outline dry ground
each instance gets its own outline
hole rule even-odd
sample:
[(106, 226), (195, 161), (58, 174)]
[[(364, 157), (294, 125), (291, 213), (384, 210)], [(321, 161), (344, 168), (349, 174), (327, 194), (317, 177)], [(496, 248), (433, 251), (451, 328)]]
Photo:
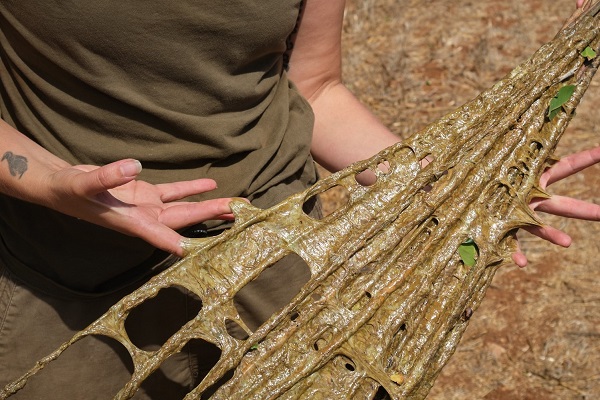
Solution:
[[(532, 1), (514, 0), (440, 0), (427, 2), (412, 0), (349, 0), (344, 33), (345, 82), (398, 136), (405, 137), (489, 87), (553, 36), (574, 9), (575, 0)], [(531, 262), (527, 268), (506, 267), (498, 273), (481, 307), (476, 311), (457, 351), (435, 384), (428, 399), (600, 399), (600, 294), (599, 290), (600, 223), (576, 221), (543, 216), (544, 220), (570, 233), (575, 241), (569, 249), (558, 248), (526, 234), (520, 235), (521, 245)], [(558, 150), (559, 157), (600, 144), (600, 76), (597, 76)], [(550, 187), (552, 194), (570, 195), (598, 203), (600, 199), (600, 165)], [(335, 196), (330, 196), (326, 201), (335, 202)]]

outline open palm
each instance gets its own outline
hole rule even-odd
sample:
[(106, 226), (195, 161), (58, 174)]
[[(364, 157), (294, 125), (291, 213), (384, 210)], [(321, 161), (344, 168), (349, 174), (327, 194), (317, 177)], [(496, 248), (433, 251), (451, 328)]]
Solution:
[(210, 219), (233, 219), (229, 205), (231, 198), (221, 198), (199, 202), (179, 201), (185, 197), (210, 191), (216, 188), (216, 182), (211, 179), (201, 179), (161, 184), (153, 184), (135, 179), (141, 170), (141, 165), (136, 160), (123, 160), (100, 167), (87, 165), (81, 165), (63, 169), (52, 174), (51, 181), (52, 192), (51, 207), (66, 214), (133, 236), (139, 237), (157, 247), (178, 255), (183, 255), (180, 241), (184, 238), (174, 230)]

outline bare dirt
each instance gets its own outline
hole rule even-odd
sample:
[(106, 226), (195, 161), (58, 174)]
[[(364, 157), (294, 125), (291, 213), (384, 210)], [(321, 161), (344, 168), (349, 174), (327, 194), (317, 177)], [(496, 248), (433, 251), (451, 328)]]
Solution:
[[(521, 269), (515, 266), (506, 267), (497, 274), (481, 307), (476, 311), (457, 351), (436, 382), (428, 398), (436, 400), (459, 399), (509, 400), (514, 399), (600, 399), (600, 223), (572, 220), (542, 214), (542, 219), (572, 235), (573, 244), (567, 249), (554, 246), (526, 233), (520, 234), (520, 243), (529, 260), (528, 267)], [(344, 81), (399, 137), (406, 137), (488, 88), (552, 37), (575, 8), (575, 0), (532, 1), (512, 0), (442, 0), (427, 2), (412, 0), (349, 0), (344, 32)], [(579, 108), (557, 151), (557, 157), (600, 145), (600, 76), (597, 76)], [(600, 166), (595, 166), (549, 187), (551, 194), (574, 197), (596, 203), (600, 203)], [(335, 203), (340, 195), (333, 194), (326, 198), (326, 207)]]

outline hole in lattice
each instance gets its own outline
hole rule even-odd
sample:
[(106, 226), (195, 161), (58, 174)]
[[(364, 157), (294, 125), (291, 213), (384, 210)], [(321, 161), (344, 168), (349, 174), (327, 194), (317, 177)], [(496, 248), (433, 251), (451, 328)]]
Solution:
[(392, 397), (390, 395), (383, 386), (379, 386), (378, 390), (377, 391), (374, 395), (372, 399), (373, 400), (391, 400)]
[(226, 319), (225, 323), (226, 329), (229, 335), (236, 339), (241, 340), (245, 340), (247, 339), (249, 335), (244, 330), (238, 323), (230, 319)]
[(220, 358), (222, 353), (221, 349), (214, 344), (202, 339), (191, 339), (184, 347), (181, 353), (191, 359), (187, 362), (193, 366), (192, 373), (194, 380), (194, 386), (197, 386), (206, 376), (212, 368), (216, 365)]
[(332, 338), (332, 334), (330, 329), (329, 329), (323, 333), (313, 344), (313, 348), (318, 351), (324, 349)]
[(438, 181), (442, 179), (444, 177), (448, 175), (449, 175), (449, 170), (443, 170), (443, 171), (435, 173), (435, 177), (436, 181)]
[(319, 350), (319, 348), (322, 348), (325, 343), (321, 340), (323, 339), (318, 339), (313, 345), (314, 350)]
[(191, 368), (194, 386), (200, 383), (210, 370), (217, 362), (221, 355), (221, 350), (215, 345), (201, 339), (191, 339), (183, 348), (181, 352), (173, 354), (162, 363), (159, 368), (150, 374), (146, 380), (142, 383), (140, 391), (144, 393), (144, 398), (161, 399), (167, 396), (171, 399), (182, 399), (189, 393), (190, 389), (188, 385), (179, 383), (174, 380), (172, 375), (173, 371), (186, 371)]
[(420, 189), (423, 191), (427, 193), (431, 192), (432, 188), (433, 190), (433, 186), (432, 184), (428, 184), (424, 186)]
[(372, 296), (370, 292), (366, 291), (363, 296), (362, 296), (353, 304), (348, 308), (356, 312), (362, 310), (368, 303)]
[(468, 267), (472, 267), (476, 264), (479, 257), (479, 248), (473, 239), (469, 238), (459, 246), (458, 251), (462, 264)]
[(425, 243), (432, 235), (437, 229), (439, 225), (439, 219), (434, 216), (423, 222), (425, 223), (419, 228), (420, 231), (415, 239), (415, 241), (411, 248), (414, 252), (417, 246), (425, 245)]
[(179, 286), (172, 286), (160, 290), (157, 296), (146, 301), (132, 310), (125, 321), (125, 328), (132, 343), (141, 349), (148, 350), (155, 350), (159, 348), (175, 333), (184, 325), (195, 317), (202, 308), (202, 303), (199, 297), (188, 290)]
[(363, 186), (367, 186), (365, 187), (372, 186), (377, 181), (377, 177), (375, 173), (369, 169), (366, 169), (356, 174), (355, 177), (356, 182)]
[(370, 168), (362, 171), (355, 175), (355, 180), (360, 184), (364, 186), (370, 186), (374, 184), (377, 180), (379, 176), (389, 174), (391, 170), (390, 164), (386, 159), (377, 165), (374, 170)]
[(318, 350), (322, 349), (326, 346), (327, 342), (324, 338), (320, 338), (313, 344), (313, 348), (318, 351)]
[[(101, 395), (106, 398), (113, 398), (124, 385), (130, 380), (133, 369), (133, 363), (127, 351), (120, 343), (113, 339), (105, 336), (90, 335), (83, 338), (66, 349), (56, 360), (51, 362), (39, 373), (31, 377), (25, 387), (15, 395), (15, 399), (33, 399), (40, 398), (40, 393), (47, 393), (49, 398), (59, 398), (51, 396), (60, 388), (60, 399), (93, 399), (98, 398), (98, 382), (102, 382), (105, 392)], [(0, 377), (0, 381), (10, 378), (14, 379), (18, 377), (9, 375)], [(53, 342), (53, 338), (48, 338), (48, 341)], [(18, 364), (24, 360), (16, 360)]]
[(431, 236), (433, 232), (435, 232), (438, 227), (439, 223), (439, 221), (437, 217), (431, 217), (426, 223), (424, 226), (423, 230), (423, 234), (427, 236)]
[(543, 146), (540, 142), (534, 141), (532, 141), (529, 146), (531, 154), (536, 157), (543, 148)]
[(449, 174), (448, 170), (445, 170), (438, 173), (435, 173), (434, 176), (433, 181), (422, 187), (421, 190), (428, 193), (429, 192), (436, 186), (441, 179)]
[(399, 324), (399, 325), (396, 329), (393, 335), (393, 340), (395, 344), (396, 348), (400, 348), (400, 343), (401, 343), (405, 340), (406, 336), (407, 324), (403, 322)]
[(524, 174), (516, 167), (511, 167), (508, 171), (508, 179), (510, 183), (513, 187), (518, 188), (520, 187), (522, 183), (524, 178)]
[(233, 377), (235, 372), (235, 368), (233, 368), (226, 372), (216, 383), (212, 385), (203, 392), (200, 398), (202, 400), (206, 400), (210, 398), (220, 387), (224, 385)]
[(293, 321), (294, 321), (299, 317), (299, 313), (297, 312), (293, 312), (290, 316), (290, 320)]
[(388, 160), (384, 160), (378, 164), (377, 168), (379, 172), (380, 173), (385, 175), (390, 173), (391, 172), (391, 168), (390, 163)]
[[(348, 204), (349, 198), (350, 197), (349, 192), (344, 186), (337, 185), (314, 196), (312, 196), (303, 203), (303, 211), (308, 215), (316, 219), (321, 219), (326, 217), (341, 209)], [(311, 213), (317, 201), (317, 196), (319, 196), (322, 201), (322, 216), (318, 217), (315, 213)]]
[(419, 160), (419, 163), (421, 167), (422, 168), (426, 167), (429, 164), (435, 160), (435, 157), (431, 154), (427, 154), (427, 155)]
[(271, 266), (263, 270), (261, 274), (238, 291), (234, 297), (234, 304), (242, 320), (251, 330), (255, 330), (273, 314), (288, 305), (297, 294), (305, 283), (310, 279), (311, 275), (308, 265), (301, 257), (294, 253), (290, 253)]
[(407, 327), (406, 323), (401, 323), (396, 330), (393, 336), (394, 340), (399, 341), (397, 340), (402, 340), (402, 338), (404, 335), (406, 331)]
[(353, 372), (356, 370), (356, 366), (352, 359), (349, 358), (344, 356), (338, 356), (338, 360), (335, 361), (337, 361), (347, 370)]

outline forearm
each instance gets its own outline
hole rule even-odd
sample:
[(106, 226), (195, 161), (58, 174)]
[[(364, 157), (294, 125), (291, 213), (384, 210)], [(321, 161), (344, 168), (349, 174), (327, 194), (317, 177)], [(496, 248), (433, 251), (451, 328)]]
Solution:
[(345, 0), (331, 0), (325, 1), (307, 0), (290, 60), (289, 76), (296, 84), (302, 95), (306, 97), (311, 105), (315, 114), (315, 124), (311, 149), (315, 160), (331, 171), (337, 171), (356, 161), (368, 158), (385, 148), (397, 142), (398, 138), (387, 129), (341, 82), (341, 33)]
[(183, 252), (181, 245), (182, 236), (174, 230), (211, 219), (231, 219), (230, 198), (221, 198), (200, 202), (186, 202), (181, 200), (186, 197), (210, 191), (216, 187), (216, 182), (210, 179), (200, 179), (154, 185), (135, 179), (142, 169), (139, 161), (131, 159), (119, 160), (103, 166), (81, 165), (72, 166), (49, 152), (0, 120), (0, 158), (4, 158), (0, 163), (0, 192), (27, 201), (39, 204), (71, 216), (142, 239), (159, 248), (181, 256)]
[(315, 124), (311, 149), (314, 157), (317, 162), (330, 171), (337, 171), (344, 168), (354, 162), (368, 158), (399, 141), (399, 138), (384, 125), (342, 84), (338, 82), (333, 82), (325, 87), (309, 100), (315, 114)]
[(69, 164), (54, 155), (15, 129), (0, 118), (0, 193), (27, 201), (45, 205), (49, 201), (47, 191), (49, 175), (58, 170), (69, 167)]

